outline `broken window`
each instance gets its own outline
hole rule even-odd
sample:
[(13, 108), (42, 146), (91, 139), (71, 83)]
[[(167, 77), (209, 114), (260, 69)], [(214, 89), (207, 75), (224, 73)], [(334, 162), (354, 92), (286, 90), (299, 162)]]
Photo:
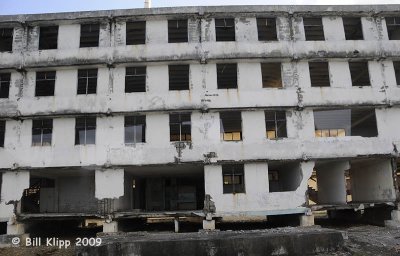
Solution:
[(220, 112), (220, 127), (221, 139), (224, 141), (241, 141), (242, 139), (242, 125), (241, 112), (237, 111), (228, 111), (224, 112)]
[(277, 41), (277, 37), (276, 20), (275, 18), (257, 18), (257, 22), (258, 38), (259, 41)]
[(322, 18), (303, 18), (303, 22), (304, 26), (305, 34), (306, 41), (323, 41), (325, 40), (323, 26), (322, 22)]
[(36, 85), (35, 96), (54, 96), (55, 84), (56, 75), (56, 71), (46, 71), (42, 72), (36, 72)]
[(387, 28), (389, 40), (400, 40), (400, 17), (385, 17)]
[(58, 26), (48, 26), (42, 27), (41, 25), (40, 29), (39, 44), (39, 50), (52, 49), (57, 49), (58, 41)]
[(269, 188), (269, 192), (276, 192), (295, 191), (299, 186), (302, 179), (301, 169), (298, 163), (277, 163), (268, 163), (268, 170)]
[(287, 137), (286, 118), (286, 112), (284, 111), (265, 111), (266, 136), (269, 139), (285, 138)]
[(216, 41), (235, 41), (235, 22), (234, 18), (227, 18), (225, 19), (215, 19), (215, 25)]
[(33, 120), (32, 127), (32, 145), (35, 146), (51, 146), (52, 138), (53, 120), (51, 119), (41, 119), (39, 120)]
[(96, 134), (96, 117), (78, 117), (77, 119), (76, 117), (75, 138), (75, 145), (82, 145), (95, 144)]
[(170, 120), (170, 141), (191, 141), (191, 114), (189, 113), (182, 113), (178, 114), (170, 114), (169, 118)]
[(364, 61), (360, 62), (349, 62), (349, 66), (351, 75), (352, 82), (352, 86), (370, 86), (370, 79), (369, 75), (368, 62)]
[(282, 82), (281, 69), (281, 63), (261, 63), (262, 78), (263, 88), (282, 88), (283, 86)]
[(330, 85), (329, 69), (328, 62), (309, 62), (309, 68), (311, 84), (312, 87), (329, 87)]
[(146, 120), (146, 116), (144, 115), (139, 115), (137, 116), (125, 116), (125, 143), (128, 144), (144, 143), (145, 141)]
[(357, 17), (343, 17), (343, 22), (345, 35), (345, 39), (348, 40), (363, 40), (363, 34), (362, 29), (361, 18)]
[(3, 120), (0, 120), (0, 147), (4, 147), (5, 135), (5, 123), (7, 123)]
[(140, 92), (146, 92), (146, 67), (126, 67), (125, 84), (125, 93)]
[(132, 22), (127, 22), (126, 25), (126, 45), (132, 45), (145, 44), (146, 38), (146, 21), (136, 21)]
[(395, 74), (396, 80), (396, 84), (399, 85), (400, 85), (400, 62), (398, 61), (394, 61), (393, 63)]
[(10, 84), (11, 74), (9, 73), (0, 73), (0, 98), (8, 98), (9, 96), (9, 92)]
[(218, 89), (235, 89), (238, 87), (237, 82), (237, 65), (238, 64), (235, 63), (231, 64), (217, 64), (217, 85)]
[(245, 188), (244, 169), (244, 165), (242, 164), (224, 164), (223, 166), (222, 164), (223, 182), (223, 193), (226, 194), (245, 193)]
[(371, 108), (367, 108), (365, 109), (346, 109), (324, 110), (314, 110), (315, 136), (318, 137), (336, 137), (351, 136), (374, 137), (378, 135), (376, 120), (375, 109)]
[(88, 47), (98, 47), (99, 45), (99, 37), (100, 25), (98, 24), (81, 24), (80, 41), (80, 46), (81, 48)]
[(168, 66), (169, 70), (169, 90), (189, 90), (189, 65), (170, 65)]
[(168, 41), (169, 43), (173, 43), (188, 42), (188, 20), (168, 20)]
[(10, 52), (12, 51), (13, 35), (13, 28), (0, 28), (0, 52)]
[(96, 94), (97, 88), (98, 69), (79, 69), (78, 72), (78, 81), (77, 94)]

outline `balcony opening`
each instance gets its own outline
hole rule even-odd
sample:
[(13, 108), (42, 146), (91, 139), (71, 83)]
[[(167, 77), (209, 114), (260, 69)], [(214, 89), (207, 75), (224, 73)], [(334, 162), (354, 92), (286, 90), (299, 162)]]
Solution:
[(146, 92), (146, 67), (126, 67), (125, 84), (125, 93), (140, 92)]
[(10, 52), (12, 51), (13, 37), (13, 28), (0, 28), (0, 52)]
[(363, 40), (363, 36), (361, 18), (359, 17), (344, 17), (342, 18), (344, 27), (345, 35), (345, 39), (348, 40)]
[(83, 94), (96, 94), (97, 90), (98, 70), (96, 69), (79, 69), (78, 72), (78, 80), (77, 93), (78, 95)]
[(11, 76), (11, 73), (0, 73), (0, 98), (9, 98), (9, 92)]
[(303, 19), (305, 34), (306, 41), (323, 41), (325, 40), (323, 27), (322, 18), (303, 18)]
[(168, 20), (168, 41), (169, 43), (173, 43), (188, 42), (188, 20)]
[(56, 75), (56, 71), (47, 71), (43, 72), (36, 72), (36, 86), (35, 95), (36, 97), (43, 96), (54, 96), (55, 84)]
[(283, 86), (282, 82), (281, 69), (281, 63), (261, 63), (261, 67), (262, 77), (263, 88), (282, 88)]
[(135, 116), (125, 116), (125, 125), (124, 123), (125, 131), (125, 144), (145, 143), (146, 139), (146, 116), (144, 115), (139, 115)]
[(126, 45), (134, 45), (145, 44), (146, 38), (146, 21), (136, 21), (132, 22), (127, 22), (126, 25)]
[(6, 121), (2, 120), (0, 120), (0, 147), (4, 147), (5, 135), (5, 127)]
[(80, 41), (80, 48), (91, 47), (98, 47), (99, 45), (99, 38), (100, 24), (81, 24)]
[(168, 66), (169, 72), (169, 90), (189, 90), (189, 65), (170, 65)]
[(274, 18), (257, 18), (257, 22), (258, 38), (259, 41), (277, 41), (277, 36), (276, 19)]
[(77, 119), (76, 117), (75, 136), (75, 145), (84, 145), (95, 144), (96, 138), (96, 117), (78, 117)]
[(329, 67), (328, 62), (309, 62), (309, 68), (311, 84), (312, 87), (329, 87), (330, 85)]
[(265, 111), (265, 117), (266, 133), (266, 137), (269, 139), (273, 139), (286, 138), (287, 136), (286, 114), (286, 112), (284, 111)]
[(53, 121), (52, 119), (40, 119), (36, 120), (32, 120), (32, 146), (51, 146), (52, 142)]
[(232, 63), (230, 64), (217, 64), (217, 85), (218, 89), (235, 89), (238, 87), (237, 78), (237, 65), (236, 63)]
[(223, 166), (222, 164), (223, 186), (223, 194), (228, 194), (245, 193), (245, 186), (244, 169), (244, 165), (242, 164), (224, 164)]
[(395, 73), (396, 83), (398, 85), (400, 85), (400, 61), (394, 61), (393, 64)]
[(242, 139), (242, 123), (241, 112), (237, 111), (227, 111), (223, 112), (220, 112), (220, 126), (221, 140), (226, 141), (241, 141)]
[(268, 170), (269, 188), (269, 192), (272, 193), (276, 192), (295, 191), (299, 186), (302, 180), (302, 175), (301, 168), (299, 163), (288, 163), (272, 162), (268, 164)]
[(58, 43), (58, 33), (59, 27), (57, 26), (46, 26), (42, 27), (41, 25), (40, 29), (39, 42), (39, 50), (53, 49), (57, 49)]
[(368, 61), (363, 61), (361, 62), (349, 62), (349, 66), (352, 82), (352, 86), (358, 86), (360, 87), (365, 86), (369, 86), (371, 85), (370, 80), (368, 65)]
[(216, 41), (235, 41), (235, 20), (232, 18), (227, 18), (225, 19), (215, 19), (215, 25)]
[(387, 28), (389, 40), (400, 40), (400, 17), (385, 17)]
[(170, 140), (171, 142), (176, 141), (191, 141), (191, 114), (189, 113), (181, 113), (177, 114), (171, 114), (169, 115), (170, 135)]

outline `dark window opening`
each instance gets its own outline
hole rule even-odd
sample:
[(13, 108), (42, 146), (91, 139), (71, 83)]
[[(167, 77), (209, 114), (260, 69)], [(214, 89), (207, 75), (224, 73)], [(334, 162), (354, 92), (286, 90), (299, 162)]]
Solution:
[(399, 85), (400, 85), (400, 61), (394, 61), (393, 63), (395, 74), (396, 80), (396, 84)]
[(140, 92), (146, 92), (146, 67), (126, 67), (125, 84), (125, 93)]
[(146, 121), (146, 116), (144, 115), (139, 115), (137, 116), (125, 116), (125, 143), (128, 144), (144, 143), (145, 141)]
[(189, 65), (170, 65), (168, 66), (169, 70), (169, 90), (189, 90)]
[(387, 28), (389, 40), (400, 40), (400, 17), (385, 17)]
[(96, 134), (96, 117), (78, 117), (80, 118), (76, 118), (75, 137), (75, 145), (82, 145), (95, 144)]
[(375, 109), (371, 108), (366, 109), (347, 109), (325, 110), (314, 110), (315, 136), (318, 137), (336, 137), (351, 136), (372, 137), (376, 137), (378, 133), (376, 121)]
[(36, 72), (36, 85), (35, 96), (54, 96), (55, 84), (56, 75), (56, 71), (49, 71), (45, 72)]
[(9, 96), (9, 90), (10, 86), (11, 74), (9, 73), (0, 73), (0, 98), (8, 98)]
[(309, 68), (311, 84), (312, 87), (328, 87), (330, 86), (329, 67), (328, 62), (309, 62)]
[(4, 147), (5, 135), (5, 126), (6, 122), (2, 120), (0, 120), (0, 147)]
[(183, 113), (179, 114), (170, 114), (169, 118), (170, 120), (170, 141), (191, 141), (191, 114), (189, 113)]
[(257, 18), (257, 22), (258, 38), (259, 41), (277, 41), (277, 36), (276, 19), (274, 18)]
[(303, 19), (305, 34), (306, 41), (323, 41), (325, 40), (323, 26), (322, 22), (322, 18), (303, 18)]
[(100, 25), (98, 24), (81, 24), (80, 41), (80, 46), (81, 48), (88, 47), (98, 47), (99, 45), (99, 37)]
[(343, 22), (345, 34), (345, 39), (348, 40), (363, 40), (363, 34), (362, 29), (361, 18), (353, 17), (343, 17)]
[(245, 193), (245, 188), (244, 169), (244, 165), (242, 164), (224, 164), (226, 165), (222, 165), (223, 181), (223, 193), (226, 194)]
[(235, 20), (232, 18), (228, 18), (230, 19), (215, 19), (215, 27), (216, 37), (216, 41), (235, 41)]
[(238, 88), (237, 81), (237, 64), (235, 63), (233, 64), (217, 64), (217, 85), (218, 89), (234, 89)]
[(302, 178), (301, 170), (298, 163), (277, 163), (268, 163), (268, 169), (269, 191), (270, 193), (277, 192), (295, 191), (299, 186), (301, 182)]
[(286, 112), (284, 111), (265, 111), (266, 136), (269, 139), (286, 138), (287, 136), (286, 116)]
[(134, 22), (127, 22), (126, 25), (126, 45), (132, 45), (145, 44), (146, 38), (146, 22), (144, 21), (136, 21)]
[(35, 146), (51, 146), (52, 140), (53, 120), (51, 119), (41, 119), (39, 120), (33, 120), (32, 127), (32, 145)]
[[(54, 194), (55, 180), (46, 178), (38, 177), (32, 177), (30, 180), (30, 184), (29, 188), (24, 190), (21, 200), (21, 211), (24, 213), (41, 213), (41, 205), (45, 205), (45, 203), (41, 202), (41, 193), (43, 198), (43, 194), (47, 195), (50, 193)], [(50, 197), (53, 199), (55, 197)]]
[(13, 28), (0, 28), (0, 52), (10, 52), (12, 51), (13, 37)]
[(242, 139), (242, 125), (241, 112), (235, 111), (229, 111), (225, 112), (220, 112), (220, 127), (221, 139), (224, 141), (241, 141)]
[(281, 69), (281, 63), (261, 63), (262, 78), (263, 88), (282, 88), (283, 86), (282, 82)]
[(58, 26), (48, 26), (44, 27), (40, 27), (39, 46), (39, 50), (52, 49), (57, 49), (58, 43)]
[(188, 42), (188, 20), (168, 20), (168, 42), (171, 43)]
[(96, 94), (97, 88), (98, 69), (81, 69), (79, 70), (78, 71), (78, 81), (77, 94)]
[(352, 82), (352, 86), (370, 86), (370, 79), (369, 75), (368, 62), (364, 61), (365, 62), (349, 62), (349, 66), (351, 75)]

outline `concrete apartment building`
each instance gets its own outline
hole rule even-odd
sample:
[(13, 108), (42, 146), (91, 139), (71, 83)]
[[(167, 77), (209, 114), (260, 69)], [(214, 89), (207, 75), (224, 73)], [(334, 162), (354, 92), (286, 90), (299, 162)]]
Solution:
[(216, 220), (251, 220), (280, 215), (298, 215), (303, 225), (313, 224), (313, 210), (388, 209), (392, 212), (386, 219), (399, 220), (399, 172), (397, 168), (400, 144), (400, 5), (375, 6), (247, 6), (158, 8), (30, 15), (0, 16), (0, 168), (1, 190), (0, 221), (7, 222), (7, 234), (25, 233), (23, 225), (37, 220), (90, 219), (104, 220), (104, 231), (117, 231), (119, 220), (134, 218), (169, 217), (198, 217), (204, 219), (204, 228), (213, 230)]

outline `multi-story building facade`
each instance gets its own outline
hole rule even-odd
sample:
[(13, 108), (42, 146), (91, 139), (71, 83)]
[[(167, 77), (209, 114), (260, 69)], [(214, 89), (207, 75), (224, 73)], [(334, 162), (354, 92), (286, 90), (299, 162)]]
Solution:
[[(0, 16), (0, 120), (1, 220), (8, 223), (8, 233), (20, 233), (25, 221), (67, 218), (107, 218), (113, 224), (122, 218), (208, 216), (205, 225), (213, 225), (211, 218), (243, 220), (274, 215), (299, 214), (305, 222), (313, 209), (347, 209), (385, 205), (396, 209), (399, 197), (397, 162), (400, 139), (400, 5), (376, 6), (296, 6), (191, 7), (143, 9), (9, 16)], [(399, 211), (393, 211), (393, 219)]]

